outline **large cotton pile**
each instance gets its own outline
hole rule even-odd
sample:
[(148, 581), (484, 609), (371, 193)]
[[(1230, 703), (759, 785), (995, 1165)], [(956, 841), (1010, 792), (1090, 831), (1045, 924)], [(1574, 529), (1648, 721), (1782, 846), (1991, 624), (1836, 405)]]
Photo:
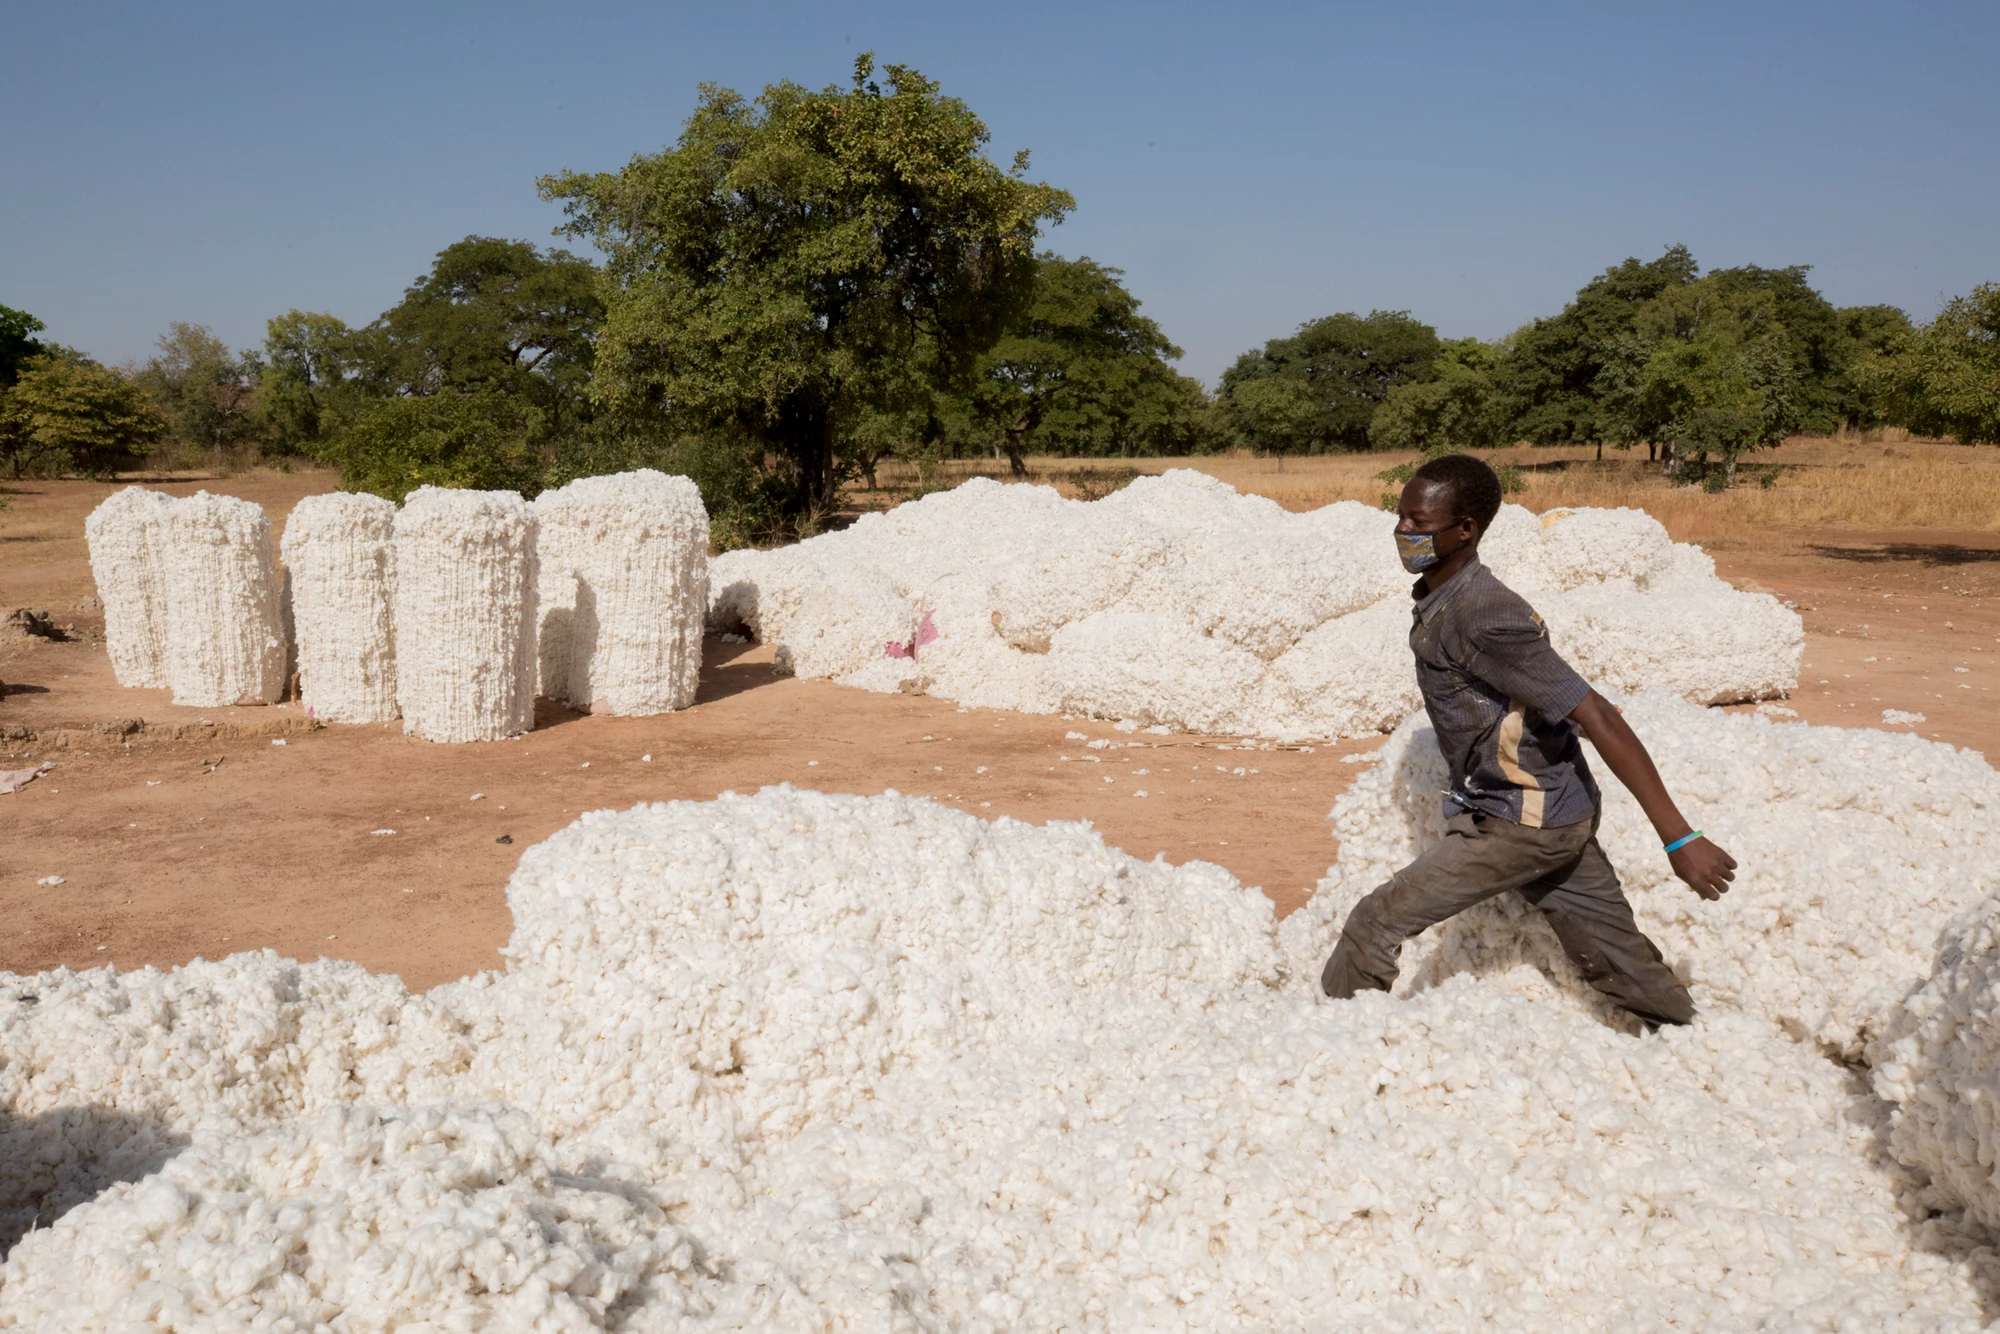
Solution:
[(615, 475), (581, 479), (538, 497), (534, 504), (537, 520), (539, 678), (541, 693), (591, 711), (630, 716), (648, 715), (685, 708), (694, 701), (701, 667), (709, 536), (708, 517), (693, 481), (644, 469)]
[(280, 550), (292, 581), (301, 702), (313, 716), (332, 722), (380, 722), (395, 718), (398, 710), (393, 615), (394, 588), (393, 503), (378, 496), (338, 492), (301, 498), (288, 517)]
[[(1394, 558), (1391, 515), (1348, 501), (1298, 515), (1195, 471), (1170, 470), (1094, 502), (1065, 501), (1050, 489), (976, 480), (789, 548), (727, 553), (711, 569), (710, 625), (771, 642), (790, 671), (880, 690), (919, 689), (967, 704), (1042, 712), (1064, 711), (1214, 732), (1345, 737), (1391, 727), (1418, 705), (1407, 656), (1410, 580)], [(1589, 677), (1615, 690), (1662, 682), (1698, 704), (1764, 697), (1795, 685), (1804, 640), (1799, 617), (1769, 596), (1730, 589), (1698, 548), (1674, 545), (1658, 522), (1635, 510), (1528, 511), (1507, 505), (1481, 547), (1487, 562), (1545, 614), (1557, 646)]]
[[(2000, 1266), (1960, 1215), (1925, 1216), (1937, 1193), (1882, 1152), (1889, 1110), (1813, 1040), (1857, 1025), (1881, 987), (1915, 980), (1892, 931), (1877, 953), (1843, 918), (1863, 873), (1963, 871), (1991, 773), (1934, 744), (1717, 719), (1669, 701), (1631, 711), (1678, 783), (1746, 861), (1740, 901), (1648, 922), (1690, 969), (1704, 1011), (1694, 1027), (1635, 1038), (1597, 1020), (1506, 920), (1488, 921), (1493, 948), (1402, 996), (1323, 1003), (1312, 988), (1324, 935), (1303, 912), (1281, 936), (1266, 901), (1212, 866), (1136, 862), (1082, 827), (987, 823), (918, 799), (834, 797), (790, 789), (592, 814), (525, 854), (507, 892), (516, 923), (506, 968), (414, 997), (352, 966), (249, 955), (172, 970), (0, 978), (0, 1096), (13, 1111), (0, 1157), (0, 1221), (28, 1231), (0, 1269), (0, 1328), (854, 1329), (1599, 1328), (1976, 1329)], [(1401, 792), (1423, 769), (1413, 729), (1340, 820), (1348, 872), (1414, 836)], [(1606, 843), (1652, 906), (1636, 814), (1620, 796), (1607, 809)], [(1822, 801), (1792, 769), (1844, 760), (1888, 769)], [(1774, 958), (1770, 981), (1731, 970), (1759, 940)], [(1906, 893), (1887, 907), (1922, 917), (1930, 902)]]

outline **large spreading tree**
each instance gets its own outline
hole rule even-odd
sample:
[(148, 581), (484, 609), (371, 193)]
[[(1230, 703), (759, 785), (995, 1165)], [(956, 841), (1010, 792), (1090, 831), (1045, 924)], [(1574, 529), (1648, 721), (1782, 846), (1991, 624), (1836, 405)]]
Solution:
[(1279, 455), (1368, 448), (1369, 426), (1376, 411), (1396, 387), (1428, 378), (1441, 347), (1435, 329), (1404, 312), (1374, 311), (1366, 316), (1343, 312), (1304, 323), (1292, 337), (1269, 340), (1263, 348), (1242, 354), (1223, 374), (1220, 398), (1225, 415), (1252, 448)]
[(598, 346), (593, 393), (602, 404), (627, 415), (656, 414), (677, 431), (736, 439), (785, 472), (784, 506), (797, 518), (825, 512), (860, 450), (884, 435), (884, 424), (936, 423), (943, 396), (968, 390), (979, 360), (1032, 297), (1039, 230), (1074, 206), (1067, 192), (1027, 180), (1025, 152), (1005, 171), (984, 156), (988, 129), (962, 102), (910, 67), (889, 64), (878, 83), (871, 57), (863, 56), (849, 88), (772, 84), (754, 101), (709, 84), (675, 145), (611, 173), (561, 173), (540, 182), (545, 197), (564, 201), (571, 234), (591, 240), (607, 257), (605, 326)]

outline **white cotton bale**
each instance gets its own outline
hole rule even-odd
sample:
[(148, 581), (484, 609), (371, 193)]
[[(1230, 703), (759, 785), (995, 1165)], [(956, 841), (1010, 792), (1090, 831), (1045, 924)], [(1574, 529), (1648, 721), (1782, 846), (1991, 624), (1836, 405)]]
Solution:
[(168, 676), (176, 705), (200, 707), (274, 703), (284, 696), (289, 648), (285, 635), (279, 582), (268, 519), (261, 507), (249, 501), (202, 492), (174, 502), (167, 516), (167, 558), (164, 562)]
[(707, 589), (709, 523), (699, 492), (691, 479), (646, 470), (580, 479), (536, 499), (539, 586), (549, 601), (541, 606), (538, 639), (543, 694), (591, 711), (628, 716), (649, 715), (688, 707), (698, 690)]
[(302, 704), (309, 715), (331, 722), (363, 723), (393, 720), (398, 712), (394, 631), (394, 503), (369, 494), (333, 493), (302, 498), (290, 513), (280, 545), (291, 587)]
[(518, 494), (507, 491), (476, 491), (423, 487), (409, 495), (395, 518), (395, 626), (398, 701), (406, 733), (443, 743), (503, 739), (532, 729), (537, 669), (535, 515)]
[(1927, 981), (1904, 1001), (1870, 1052), (1875, 1092), (1897, 1105), (1892, 1115), (1890, 1147), (1899, 1161), (1928, 1173), (1940, 1204), (1962, 1205), (1986, 1228), (2000, 1228), (2000, 895), (1989, 896), (1951, 922), (1941, 934), (1935, 965)]
[(86, 518), (85, 531), (92, 571), (104, 612), (107, 649), (117, 682), (124, 687), (164, 687), (170, 684), (167, 671), (164, 571), (168, 516), (174, 502), (168, 495), (134, 486), (122, 489), (105, 500)]

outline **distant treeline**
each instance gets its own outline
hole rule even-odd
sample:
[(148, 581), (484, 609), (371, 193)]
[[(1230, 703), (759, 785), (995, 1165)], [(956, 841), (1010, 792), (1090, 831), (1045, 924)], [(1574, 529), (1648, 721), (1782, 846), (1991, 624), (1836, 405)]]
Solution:
[(987, 160), (985, 125), (916, 71), (861, 60), (851, 87), (771, 86), (755, 101), (709, 86), (675, 146), (611, 173), (551, 175), (538, 183), (604, 263), (524, 242), (472, 236), (445, 249), (397, 305), (363, 328), (302, 310), (271, 319), (263, 348), (234, 353), (202, 326), (174, 324), (144, 367), (114, 370), (40, 338), (40, 321), (0, 305), (0, 463), (15, 474), (106, 474), (148, 457), (157, 466), (308, 459), (340, 466), (345, 485), (397, 497), (422, 484), (540, 490), (579, 476), (649, 465), (694, 476), (727, 544), (813, 528), (828, 514), (844, 481), (873, 482), (881, 460), (989, 456), (1020, 470), (1025, 456), (1178, 455), (1242, 447), (1278, 455), (1378, 448), (1437, 452), (1517, 443), (1641, 446), (1685, 480), (1730, 485), (1738, 457), (1795, 433), (1893, 425), (1970, 442), (2000, 441), (2000, 285), (1982, 285), (1919, 327), (1893, 306), (1834, 308), (1808, 283), (1806, 266), (1701, 271), (1686, 247), (1607, 268), (1560, 311), (1495, 342), (1445, 338), (1406, 311), (1330, 314), (1238, 357), (1213, 395), (1172, 365), (1181, 355), (1109, 266), (1039, 250), (1041, 232), (1074, 206), (1069, 194)]

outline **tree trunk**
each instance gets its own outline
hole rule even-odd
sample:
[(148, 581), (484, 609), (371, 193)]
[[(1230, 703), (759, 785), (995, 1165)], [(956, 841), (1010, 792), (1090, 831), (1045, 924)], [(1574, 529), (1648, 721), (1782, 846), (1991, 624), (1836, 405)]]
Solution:
[(1596, 454), (1595, 461), (1600, 464), (1603, 462), (1603, 452), (1604, 443), (1601, 439), (1596, 442)]

